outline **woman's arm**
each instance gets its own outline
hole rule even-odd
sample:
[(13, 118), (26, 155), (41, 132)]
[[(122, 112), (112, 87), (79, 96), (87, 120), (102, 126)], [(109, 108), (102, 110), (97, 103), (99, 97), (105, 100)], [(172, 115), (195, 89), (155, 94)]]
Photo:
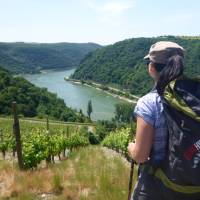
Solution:
[(128, 147), (128, 150), (131, 157), (138, 163), (143, 163), (147, 161), (149, 157), (151, 150), (154, 138), (154, 127), (145, 121), (141, 117), (137, 117), (137, 123), (136, 134), (136, 138), (135, 143), (130, 143)]

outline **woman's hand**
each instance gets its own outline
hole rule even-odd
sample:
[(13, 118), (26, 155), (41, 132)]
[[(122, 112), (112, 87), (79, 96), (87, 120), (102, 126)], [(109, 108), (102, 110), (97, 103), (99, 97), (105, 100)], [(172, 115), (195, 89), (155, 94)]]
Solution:
[(129, 142), (128, 148), (128, 152), (130, 157), (133, 159), (133, 155), (135, 144), (136, 143), (132, 142), (130, 144)]

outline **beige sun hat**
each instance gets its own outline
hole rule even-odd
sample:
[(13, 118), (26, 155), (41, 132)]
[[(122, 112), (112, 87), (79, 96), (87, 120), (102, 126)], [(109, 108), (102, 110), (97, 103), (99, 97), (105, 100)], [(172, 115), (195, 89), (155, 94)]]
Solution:
[(180, 56), (184, 57), (184, 55), (185, 49), (176, 43), (175, 42), (165, 41), (159, 41), (152, 45), (149, 51), (148, 56), (147, 54), (144, 58), (145, 60), (148, 59), (153, 62), (156, 63), (162, 64), (166, 64), (169, 57), (176, 55), (180, 55)]

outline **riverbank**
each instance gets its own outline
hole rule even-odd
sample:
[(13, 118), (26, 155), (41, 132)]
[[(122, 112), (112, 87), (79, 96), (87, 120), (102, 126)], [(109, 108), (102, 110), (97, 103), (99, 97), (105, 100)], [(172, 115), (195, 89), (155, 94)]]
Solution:
[(47, 69), (43, 69), (38, 71), (38, 74), (45, 74), (51, 72), (61, 72), (67, 70), (74, 70), (77, 68), (75, 67), (70, 67), (62, 68), (58, 68), (54, 67), (56, 68)]
[(82, 81), (65, 77), (64, 79), (65, 81), (69, 81), (75, 84), (86, 85), (86, 86), (95, 88), (95, 89), (103, 91), (108, 94), (125, 101), (131, 103), (136, 104), (138, 99), (140, 98), (136, 96), (121, 90), (111, 87), (107, 86), (97, 83), (90, 81)]

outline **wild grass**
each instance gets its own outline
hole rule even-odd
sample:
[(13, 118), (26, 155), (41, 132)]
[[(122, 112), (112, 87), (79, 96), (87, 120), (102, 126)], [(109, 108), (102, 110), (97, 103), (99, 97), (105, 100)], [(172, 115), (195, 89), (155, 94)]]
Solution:
[(46, 199), (73, 200), (122, 200), (127, 198), (129, 174), (129, 164), (118, 155), (110, 151), (105, 150), (99, 146), (90, 146), (85, 148), (81, 148), (71, 154), (68, 159), (57, 164), (51, 165), (47, 168), (41, 168), (34, 170), (20, 172), (17, 168), (7, 161), (0, 162), (0, 199), (25, 200), (33, 199), (36, 200)]

